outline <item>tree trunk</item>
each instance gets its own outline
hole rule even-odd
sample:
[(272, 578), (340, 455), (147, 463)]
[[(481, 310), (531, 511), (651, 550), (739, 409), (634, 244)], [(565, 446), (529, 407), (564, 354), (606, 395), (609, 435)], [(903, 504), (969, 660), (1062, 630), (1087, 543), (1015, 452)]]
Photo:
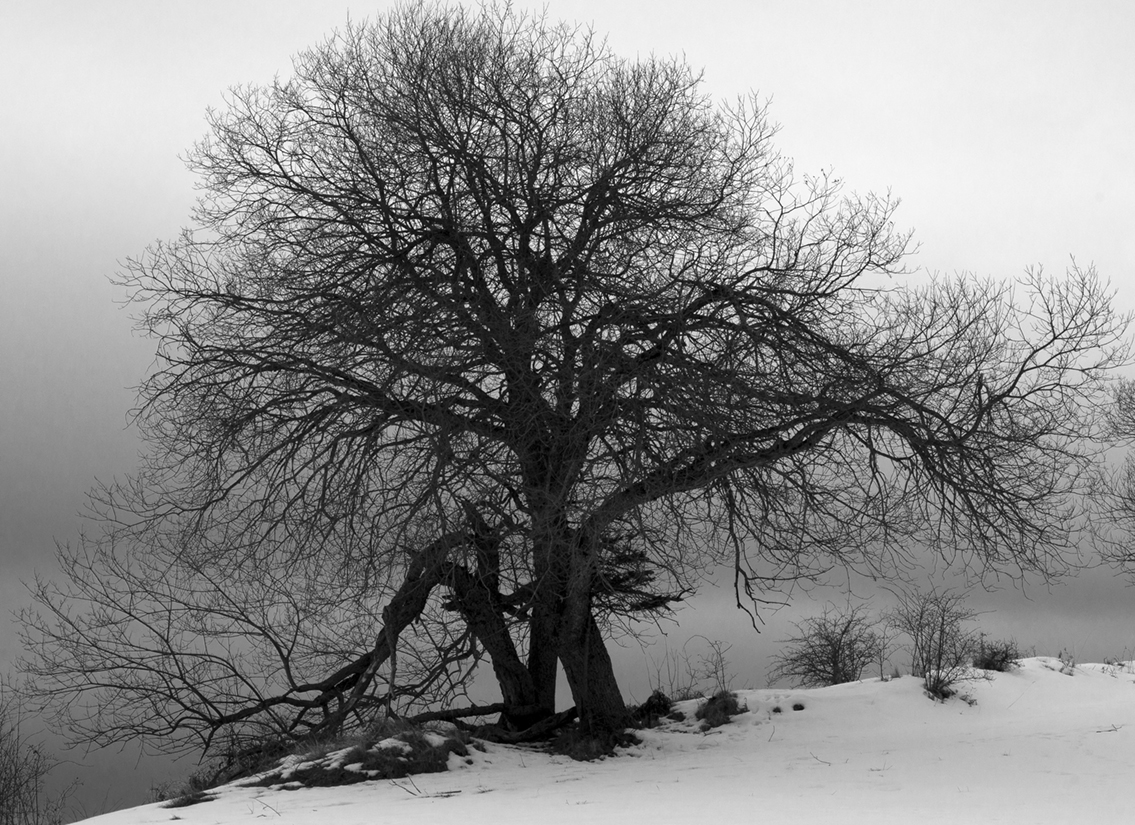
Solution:
[(581, 727), (590, 734), (599, 735), (626, 727), (628, 713), (613, 671), (613, 666), (598, 626), (588, 609), (582, 621), (584, 626), (576, 632), (561, 634), (559, 652), (579, 716)]
[(536, 703), (545, 710), (554, 713), (556, 704), (557, 658), (556, 627), (557, 617), (553, 606), (540, 603), (542, 593), (533, 607), (529, 624), (529, 649), (527, 669), (534, 684)]
[(627, 722), (627, 712), (601, 632), (593, 616), (591, 600), (595, 568), (595, 559), (587, 537), (578, 533), (570, 546), (570, 576), (564, 597), (557, 637), (558, 656), (564, 668), (579, 716), (581, 726), (588, 734), (599, 735), (624, 728)]
[(529, 620), (528, 657), (527, 668), (535, 687), (537, 704), (550, 713), (555, 713), (558, 648), (557, 639), (557, 627), (559, 623), (559, 605), (563, 579), (562, 572), (558, 570), (556, 549), (548, 534), (538, 535), (534, 529), (533, 542), (534, 582), (535, 586)]
[(448, 580), (454, 594), (453, 605), (460, 613), (467, 626), (489, 654), (505, 707), (502, 716), (502, 726), (517, 729), (523, 729), (551, 714), (540, 705), (535, 684), (530, 673), (521, 661), (499, 608), (499, 594), (490, 589), (491, 580), (483, 576), (474, 576), (464, 566), (453, 564), (448, 572)]

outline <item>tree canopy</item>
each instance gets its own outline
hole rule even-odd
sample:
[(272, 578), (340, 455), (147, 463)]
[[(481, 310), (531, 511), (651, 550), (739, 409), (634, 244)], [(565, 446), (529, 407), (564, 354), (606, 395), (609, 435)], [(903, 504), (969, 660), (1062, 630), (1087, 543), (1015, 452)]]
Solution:
[(618, 726), (626, 713), (604, 641), (626, 620), (671, 608), (715, 565), (731, 565), (742, 605), (786, 583), (841, 565), (892, 576), (918, 545), (999, 570), (1052, 572), (1075, 542), (1074, 528), (1097, 453), (1107, 373), (1126, 359), (1125, 325), (1093, 270), (1074, 267), (1061, 278), (1031, 271), (1014, 284), (908, 273), (909, 234), (894, 228), (894, 199), (844, 194), (832, 176), (799, 176), (771, 144), (775, 129), (758, 97), (719, 104), (679, 59), (621, 60), (591, 33), (494, 5), (478, 10), (410, 4), (342, 31), (296, 58), (291, 78), (233, 90), (188, 160), (202, 187), (192, 229), (128, 262), (122, 277), (158, 350), (158, 365), (141, 386), (137, 419), (149, 451), (135, 478), (94, 491), (102, 532), (63, 554), (71, 585), (40, 584), (41, 616), (28, 615), (31, 668), (60, 703), (96, 708), (85, 729), (96, 738), (192, 732), (211, 745), (215, 733), (259, 726), (296, 735), (411, 695), (452, 702), (486, 653), (502, 692), (505, 721), (520, 729), (555, 712), (556, 664), (562, 665), (583, 724)]

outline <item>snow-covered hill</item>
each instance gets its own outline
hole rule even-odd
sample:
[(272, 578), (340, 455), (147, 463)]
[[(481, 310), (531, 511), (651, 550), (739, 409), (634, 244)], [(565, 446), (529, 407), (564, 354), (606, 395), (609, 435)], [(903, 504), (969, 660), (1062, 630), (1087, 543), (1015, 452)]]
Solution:
[(87, 820), (94, 825), (138, 825), (164, 822), (247, 824), (275, 821), (300, 825), (379, 825), (383, 823), (459, 823), (473, 825), (584, 823), (872, 823), (1021, 823), (1130, 821), (1135, 802), (1135, 674), (1131, 666), (1080, 665), (1068, 676), (1058, 659), (1025, 659), (1020, 669), (963, 685), (968, 698), (939, 703), (925, 697), (918, 679), (872, 680), (816, 690), (754, 690), (737, 692), (749, 709), (725, 726), (703, 733), (692, 720), (694, 701), (680, 706), (690, 719), (641, 732), (642, 744), (605, 761), (584, 763), (527, 749), (489, 744), (485, 752), (470, 751), (470, 762), (452, 755), (449, 772), (341, 787), (291, 790), (225, 786), (213, 801), (179, 809), (148, 805)]

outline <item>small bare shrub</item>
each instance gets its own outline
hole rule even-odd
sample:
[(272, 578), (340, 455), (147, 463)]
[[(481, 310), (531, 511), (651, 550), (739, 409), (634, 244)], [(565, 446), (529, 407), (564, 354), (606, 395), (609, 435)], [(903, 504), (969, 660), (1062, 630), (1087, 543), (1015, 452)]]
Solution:
[(977, 649), (974, 656), (973, 666), (986, 671), (1007, 672), (1019, 667), (1020, 654), (1015, 640), (989, 640), (982, 633), (979, 638)]
[(885, 659), (885, 640), (878, 630), (876, 621), (869, 618), (865, 608), (860, 606), (841, 612), (829, 606), (821, 615), (796, 624), (798, 635), (783, 641), (787, 646), (783, 652), (773, 657), (774, 667), (769, 676), (770, 682), (789, 678), (802, 687), (818, 687), (858, 681), (868, 665)]
[(1073, 676), (1076, 668), (1076, 661), (1074, 653), (1066, 649), (1062, 648), (1058, 656), (1061, 663), (1060, 671), (1063, 675)]
[(973, 620), (977, 614), (964, 606), (964, 595), (950, 591), (940, 592), (933, 590), (929, 592), (915, 592), (899, 595), (899, 603), (889, 614), (888, 620), (891, 626), (909, 638), (912, 661), (911, 674), (922, 678), (927, 692), (932, 698), (943, 700), (955, 694), (957, 684), (972, 677), (971, 664), (977, 644), (975, 636), (963, 626), (965, 622)]
[[(732, 680), (726, 655), (732, 646), (718, 640), (711, 640), (704, 636), (698, 635), (687, 640), (680, 651), (667, 649), (661, 662), (653, 662), (655, 670), (654, 676), (650, 679), (652, 691), (663, 693), (675, 703), (729, 690)], [(695, 649), (700, 644), (704, 644), (705, 650), (700, 652)]]
[(1103, 672), (1113, 677), (1117, 677), (1121, 674), (1126, 674), (1135, 673), (1135, 661), (1132, 660), (1126, 649), (1121, 657), (1105, 657), (1103, 661)]
[(209, 789), (223, 783), (216, 781), (216, 771), (204, 768), (189, 776), (185, 781), (178, 783), (165, 783), (151, 787), (150, 794), (150, 801), (163, 803), (161, 807), (166, 808), (185, 807), (209, 801), (216, 798), (214, 794), (208, 794)]
[(27, 739), (23, 728), (24, 710), (19, 694), (4, 681), (0, 681), (0, 825), (57, 825), (63, 818), (64, 798), (49, 799), (45, 791), (45, 780), (56, 763), (39, 747)]

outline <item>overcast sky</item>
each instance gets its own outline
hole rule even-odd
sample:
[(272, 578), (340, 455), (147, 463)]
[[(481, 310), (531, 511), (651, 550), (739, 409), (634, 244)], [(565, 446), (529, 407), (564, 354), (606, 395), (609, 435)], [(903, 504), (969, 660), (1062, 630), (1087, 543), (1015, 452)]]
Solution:
[[(549, 16), (593, 25), (621, 55), (678, 54), (704, 71), (708, 90), (725, 97), (753, 90), (772, 99), (772, 117), (783, 126), (776, 143), (806, 173), (830, 168), (857, 192), (890, 190), (904, 201), (897, 216), (922, 245), (912, 264), (929, 271), (1013, 278), (1031, 264), (1061, 272), (1073, 256), (1111, 280), (1125, 309), (1135, 306), (1135, 54), (1135, 5), (1128, 2), (958, 2), (810, 2), (806, 0), (668, 3), (657, 0), (549, 0)], [(359, 20), (391, 4), (318, 0), (196, 0), (192, 2), (3, 0), (0, 11), (0, 381), (0, 603), (7, 613), (25, 602), (19, 580), (54, 572), (54, 542), (75, 540), (84, 493), (95, 480), (129, 473), (139, 446), (127, 425), (133, 390), (152, 362), (153, 344), (135, 335), (120, 293), (108, 282), (122, 260), (159, 238), (171, 238), (187, 220), (195, 184), (178, 157), (203, 134), (205, 108), (222, 105), (225, 88), (289, 74), (290, 56), (351, 18)], [(1130, 591), (1109, 573), (1096, 573), (1056, 590), (977, 595), (976, 605), (999, 611), (982, 623), (1047, 653), (1073, 646), (1082, 660), (1135, 651)], [(790, 615), (775, 618), (758, 642), (745, 635), (744, 622), (711, 595), (686, 616), (677, 640), (698, 631), (731, 638), (740, 681), (763, 687), (764, 656)], [(92, 797), (89, 788), (111, 785), (122, 764), (103, 759), (101, 772), (87, 772), (87, 809), (136, 801), (136, 796)], [(17, 652), (13, 625), (0, 621), (0, 672)], [(636, 648), (624, 653), (622, 671), (641, 681), (646, 659)], [(835, 593), (818, 593), (794, 615), (809, 614)]]

